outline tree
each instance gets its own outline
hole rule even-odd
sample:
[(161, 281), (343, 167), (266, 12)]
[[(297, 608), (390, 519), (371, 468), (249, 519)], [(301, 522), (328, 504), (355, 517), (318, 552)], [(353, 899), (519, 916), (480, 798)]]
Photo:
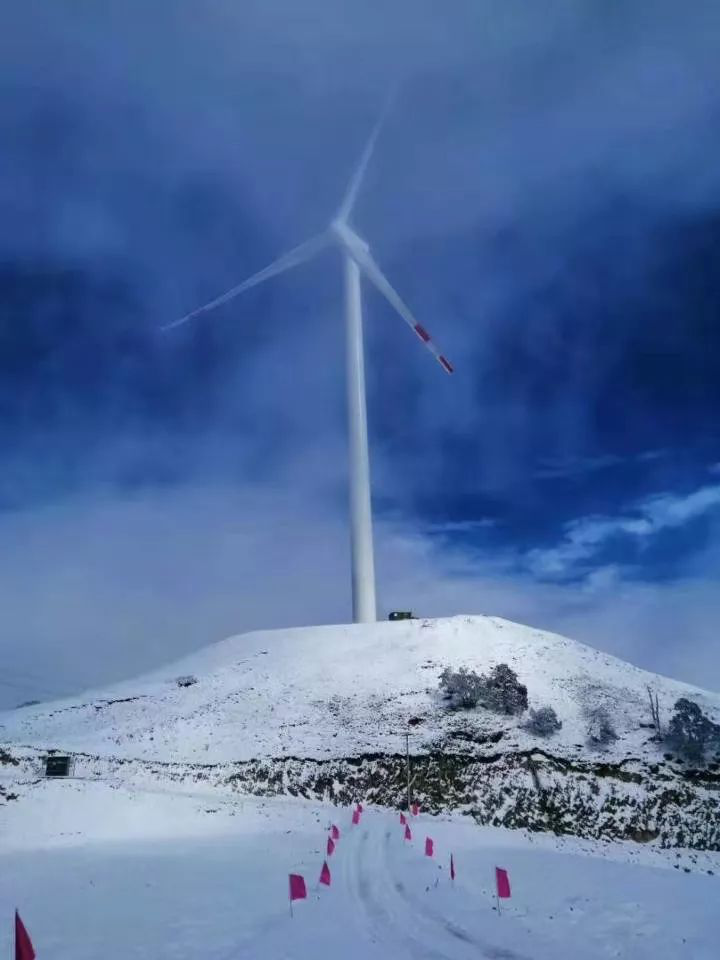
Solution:
[(686, 698), (681, 698), (676, 701), (673, 715), (670, 720), (665, 740), (668, 747), (692, 763), (704, 764), (709, 753), (717, 753), (720, 748), (720, 727), (705, 716), (699, 706)]
[(648, 684), (647, 689), (649, 699), (650, 711), (653, 725), (657, 733), (660, 737), (662, 733), (658, 695), (652, 689)]
[(530, 709), (528, 720), (524, 724), (525, 729), (534, 734), (543, 737), (550, 736), (558, 731), (562, 728), (562, 724), (553, 708), (549, 706), (545, 706), (538, 709)]
[(475, 672), (461, 666), (456, 672), (447, 666), (443, 671), (440, 677), (440, 688), (445, 698), (450, 701), (452, 707), (470, 709), (477, 705), (483, 685), (483, 679)]
[(464, 667), (455, 671), (448, 667), (444, 669), (440, 677), (440, 689), (443, 695), (455, 709), (461, 708), (470, 709), (479, 705), (495, 712), (511, 715), (521, 713), (527, 709), (528, 703), (527, 687), (520, 683), (516, 674), (507, 664), (498, 664), (489, 674), (481, 675)]
[(526, 710), (528, 706), (528, 698), (527, 687), (519, 682), (517, 675), (507, 664), (497, 664), (488, 676), (483, 677), (483, 685), (479, 701), (488, 709), (509, 715), (518, 714)]
[(615, 730), (607, 710), (604, 706), (597, 706), (588, 710), (588, 726), (587, 733), (589, 742), (594, 745), (605, 746), (619, 738)]

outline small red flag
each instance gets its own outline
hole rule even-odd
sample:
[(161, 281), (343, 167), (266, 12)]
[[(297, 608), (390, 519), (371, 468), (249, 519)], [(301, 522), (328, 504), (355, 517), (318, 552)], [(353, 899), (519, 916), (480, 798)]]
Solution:
[(407, 840), (412, 840), (412, 836), (410, 828), (410, 826), (406, 824), (404, 835), (404, 839)]
[(15, 960), (35, 960), (36, 955), (29, 936), (17, 910), (15, 912)]
[(353, 811), (352, 818), (352, 824), (357, 826), (360, 822), (360, 813), (357, 809)]
[(300, 875), (290, 874), (289, 879), (290, 898), (291, 902), (296, 900), (307, 899), (307, 892), (304, 878)]
[(500, 898), (511, 898), (511, 893), (509, 879), (507, 871), (505, 869), (496, 867), (496, 876), (497, 896)]
[(340, 839), (340, 832), (338, 826), (332, 825), (331, 831), (331, 835), (332, 839), (336, 841)]
[(420, 811), (420, 806), (416, 803), (415, 802), (412, 806), (412, 815), (414, 816), (418, 816)]
[(431, 838), (427, 837), (425, 843), (425, 855), (428, 857), (432, 857), (434, 854), (434, 844)]
[(319, 883), (329, 886), (331, 885), (331, 876), (327, 861), (324, 861), (319, 880)]
[(453, 879), (454, 882), (455, 876), (455, 871), (454, 858), (452, 854), (451, 853), (450, 864), (450, 875), (452, 881)]
[(400, 824), (404, 826), (405, 825), (407, 824), (407, 820), (404, 814), (400, 812)]
[(328, 836), (327, 843), (327, 849), (326, 854), (329, 858), (335, 851), (335, 844), (332, 838)]

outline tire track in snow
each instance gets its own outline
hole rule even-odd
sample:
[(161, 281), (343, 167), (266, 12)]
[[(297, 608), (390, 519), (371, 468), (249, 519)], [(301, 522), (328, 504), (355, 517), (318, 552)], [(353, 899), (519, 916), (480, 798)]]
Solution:
[(417, 922), (409, 926), (403, 922), (402, 913), (408, 914), (403, 904), (399, 913), (391, 909), (398, 899), (393, 894), (387, 871), (381, 868), (383, 858), (377, 845), (376, 834), (372, 837), (366, 828), (359, 836), (354, 851), (355, 855), (352, 867), (354, 893), (359, 904), (362, 908), (377, 939), (392, 948), (394, 957), (407, 956), (409, 960), (424, 958), (428, 960), (457, 960), (452, 954), (436, 950), (417, 938)]
[[(388, 915), (387, 904), (395, 904), (392, 917), (398, 929), (402, 927), (403, 932), (410, 942), (416, 944), (422, 953), (413, 952), (413, 956), (423, 955), (428, 957), (458, 959), (483, 957), (487, 960), (531, 960), (527, 956), (507, 948), (479, 939), (432, 907), (430, 902), (425, 897), (421, 902), (392, 871), (392, 831), (386, 827), (383, 831), (383, 842), (379, 842), (379, 829), (370, 840), (367, 829), (361, 838), (362, 843), (358, 856), (358, 870), (362, 870), (365, 849), (369, 847), (373, 854), (372, 861), (374, 884), (368, 884), (369, 899), (373, 899), (374, 889), (382, 896), (381, 908)], [(427, 933), (420, 941), (416, 938), (421, 930)], [(438, 943), (438, 932), (444, 942)], [(433, 948), (427, 945), (434, 942)]]

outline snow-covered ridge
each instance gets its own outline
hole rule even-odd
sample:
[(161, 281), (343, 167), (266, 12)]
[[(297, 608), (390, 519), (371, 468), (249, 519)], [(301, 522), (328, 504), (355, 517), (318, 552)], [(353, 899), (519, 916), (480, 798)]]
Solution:
[[(604, 703), (610, 710), (620, 739), (605, 754), (608, 760), (657, 756), (657, 747), (650, 740), (647, 686), (657, 692), (665, 719), (680, 696), (691, 697), (713, 716), (720, 714), (720, 696), (647, 672), (569, 639), (495, 618), (478, 616), (256, 632), (233, 637), (144, 677), (70, 699), (0, 714), (0, 743), (169, 762), (227, 763), (266, 757), (334, 758), (369, 753), (398, 753), (405, 742), (400, 735), (412, 721), (411, 749), (417, 753), (443, 743), (460, 726), (481, 738), (502, 732), (502, 750), (530, 749), (545, 743), (523, 731), (520, 718), (501, 717), (482, 710), (451, 713), (437, 694), (438, 678), (444, 666), (467, 666), (483, 673), (502, 661), (509, 664), (528, 687), (530, 706), (554, 706), (564, 728), (547, 744), (557, 756), (587, 754), (584, 712), (589, 705)], [(186, 674), (198, 679), (192, 686), (179, 687), (176, 680)]]

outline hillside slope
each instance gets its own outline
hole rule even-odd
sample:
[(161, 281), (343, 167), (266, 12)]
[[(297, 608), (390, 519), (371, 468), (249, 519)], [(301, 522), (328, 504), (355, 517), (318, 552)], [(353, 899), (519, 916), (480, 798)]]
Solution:
[[(529, 749), (539, 742), (524, 732), (516, 719), (498, 716), (483, 710), (450, 712), (437, 693), (439, 675), (444, 667), (465, 665), (483, 672), (502, 662), (509, 663), (529, 689), (530, 706), (553, 705), (564, 726), (552, 742), (553, 752), (567, 757), (585, 754), (585, 708), (604, 703), (612, 714), (620, 738), (606, 754), (607, 760), (658, 753), (648, 731), (647, 685), (656, 691), (666, 718), (678, 696), (691, 696), (713, 715), (720, 709), (720, 697), (643, 671), (574, 641), (495, 618), (457, 617), (448, 619), (309, 628), (250, 633), (225, 640), (153, 674), (79, 697), (0, 715), (0, 742), (50, 747), (108, 756), (179, 762), (225, 763), (272, 757), (328, 758), (399, 751), (404, 743), (401, 735), (412, 722), (411, 750), (419, 753), (443, 742), (460, 728), (479, 742), (494, 743), (501, 732), (503, 749)], [(187, 674), (198, 679), (191, 687), (178, 687), (176, 679)]]
[[(358, 798), (387, 807), (402, 807), (408, 798), (404, 732), (410, 731), (414, 795), (429, 812), (462, 811), (483, 824), (575, 835), (591, 839), (628, 839), (674, 847), (720, 850), (720, 772), (717, 764), (696, 771), (664, 752), (650, 723), (647, 686), (657, 693), (664, 721), (681, 695), (697, 701), (714, 720), (720, 711), (719, 696), (646, 672), (568, 639), (490, 617), (457, 617), (452, 619), (299, 629), (248, 634), (223, 641), (151, 675), (65, 701), (15, 711), (0, 716), (0, 797), (26, 799), (37, 789), (40, 756), (51, 748), (74, 754), (78, 777), (109, 781), (131, 789), (203, 787), (218, 794), (292, 795), (346, 805)], [(529, 689), (530, 706), (552, 705), (564, 725), (557, 735), (541, 739), (524, 730), (522, 717), (506, 717), (483, 709), (450, 711), (437, 690), (443, 667), (465, 665), (483, 673), (502, 662), (510, 664)], [(619, 738), (603, 749), (588, 744), (586, 711), (601, 704), (609, 710)], [(192, 677), (191, 686), (178, 685), (178, 677)]]

